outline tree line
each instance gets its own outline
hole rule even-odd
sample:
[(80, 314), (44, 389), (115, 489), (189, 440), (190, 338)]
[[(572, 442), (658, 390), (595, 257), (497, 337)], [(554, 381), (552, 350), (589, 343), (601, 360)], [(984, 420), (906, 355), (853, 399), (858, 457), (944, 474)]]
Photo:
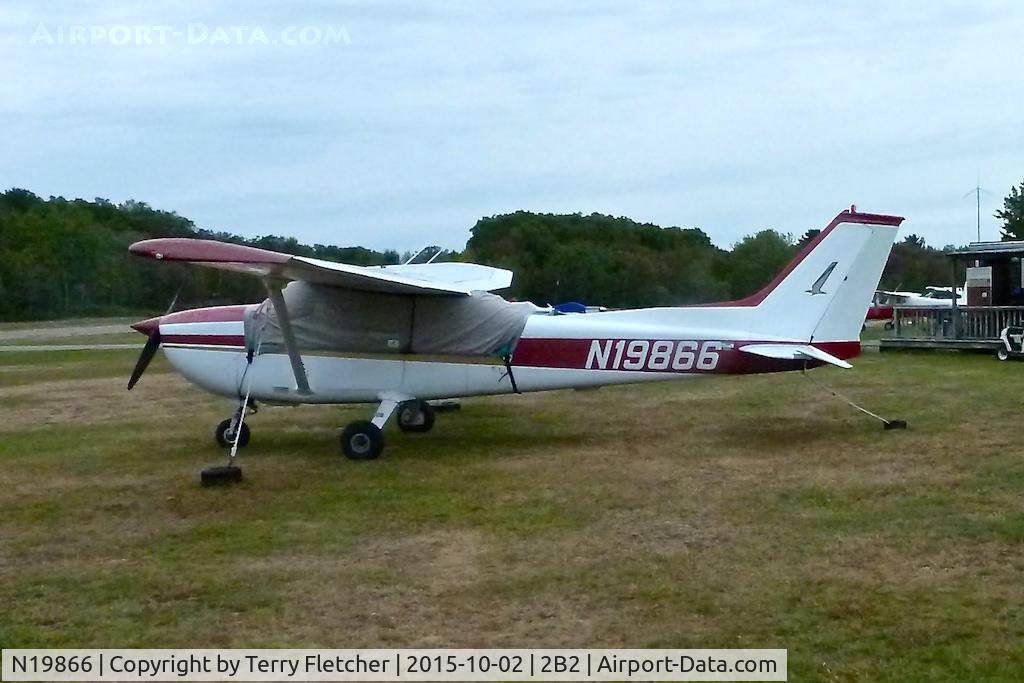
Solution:
[(126, 249), (134, 241), (157, 237), (179, 237), (222, 240), (301, 255), (362, 265), (398, 264), (400, 255), (394, 251), (379, 252), (359, 247), (302, 244), (293, 238), (270, 235), (251, 240), (234, 234), (199, 229), (187, 218), (134, 201), (115, 204), (101, 198), (93, 201), (55, 197), (45, 200), (25, 190), (12, 189), (0, 194), (0, 321), (39, 319), (163, 311), (177, 295), (178, 307), (259, 301), (265, 296), (261, 283), (253, 278), (228, 272), (177, 264), (157, 264), (130, 255)]
[[(20, 188), (0, 193), (0, 321), (160, 312), (177, 296), (178, 307), (261, 301), (265, 295), (260, 282), (244, 275), (177, 264), (158, 264), (131, 256), (126, 249), (134, 241), (157, 237), (183, 237), (219, 240), (358, 265), (396, 264), (405, 256), (395, 251), (301, 243), (293, 238), (272, 235), (254, 238), (198, 228), (187, 218), (134, 201), (118, 204), (102, 199), (44, 199)], [(718, 248), (701, 229), (658, 226), (600, 214), (542, 214), (520, 211), (479, 219), (463, 252), (445, 252), (444, 259), (473, 261), (514, 270), (514, 285), (502, 295), (541, 304), (575, 301), (614, 307), (692, 304), (739, 298), (758, 291), (818, 232), (810, 229), (798, 238), (768, 228), (739, 240), (729, 249)], [(950, 262), (944, 252), (952, 248), (936, 249), (914, 234), (897, 242), (883, 276), (882, 287), (918, 290), (929, 284), (947, 285), (951, 278)]]

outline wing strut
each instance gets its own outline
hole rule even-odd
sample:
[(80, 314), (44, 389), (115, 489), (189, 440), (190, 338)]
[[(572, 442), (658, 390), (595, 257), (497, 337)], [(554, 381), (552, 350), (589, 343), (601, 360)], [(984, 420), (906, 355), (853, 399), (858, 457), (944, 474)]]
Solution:
[(290, 318), (280, 285), (270, 281), (265, 281), (269, 296), (275, 310), (296, 382), (298, 394), (312, 394), (304, 366), (291, 324)]
[(520, 395), (522, 392), (518, 388), (514, 375), (511, 363), (511, 353), (506, 353), (501, 356), (506, 369), (506, 376), (509, 378), (513, 392)]

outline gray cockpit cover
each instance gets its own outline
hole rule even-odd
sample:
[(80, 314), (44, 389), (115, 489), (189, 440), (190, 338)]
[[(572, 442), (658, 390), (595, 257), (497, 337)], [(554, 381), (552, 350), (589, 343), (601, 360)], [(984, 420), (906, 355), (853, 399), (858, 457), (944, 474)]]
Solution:
[[(390, 294), (356, 291), (294, 280), (284, 288), (283, 295), (300, 352), (311, 351), (338, 351), (372, 353), (403, 353), (481, 356), (508, 353), (518, 340), (531, 313), (538, 309), (531, 303), (509, 303), (500, 296), (485, 292), (475, 292), (469, 296), (425, 296)], [(252, 350), (258, 346), (260, 353), (283, 352), (284, 342), (276, 311), (268, 299), (253, 313), (246, 317), (246, 345)]]

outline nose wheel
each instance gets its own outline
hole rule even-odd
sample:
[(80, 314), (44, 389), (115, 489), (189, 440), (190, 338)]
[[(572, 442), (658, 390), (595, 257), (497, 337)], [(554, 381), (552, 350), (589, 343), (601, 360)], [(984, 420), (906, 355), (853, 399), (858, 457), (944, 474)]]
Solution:
[(214, 430), (214, 437), (217, 444), (223, 448), (232, 448), (235, 444), (237, 434), (237, 444), (239, 448), (247, 446), (250, 439), (250, 429), (244, 418), (247, 411), (253, 414), (258, 413), (258, 407), (256, 402), (247, 397), (240, 404), (233, 416), (220, 422)]
[(224, 466), (213, 467), (205, 469), (201, 472), (201, 483), (204, 487), (229, 485), (242, 482), (242, 473), (240, 468), (234, 465), (234, 460), (238, 448), (246, 446), (249, 442), (251, 434), (249, 426), (245, 423), (244, 418), (247, 409), (251, 409), (253, 413), (257, 412), (256, 402), (250, 402), (247, 393), (233, 417), (220, 422), (215, 429), (214, 436), (218, 445), (223, 448), (230, 449), (228, 464)]
[(249, 443), (250, 437), (250, 429), (248, 425), (243, 422), (238, 428), (234, 426), (235, 421), (232, 417), (224, 420), (217, 425), (214, 433), (215, 439), (218, 445), (223, 448), (231, 448), (235, 441), (236, 431), (238, 431), (238, 447), (245, 447)]

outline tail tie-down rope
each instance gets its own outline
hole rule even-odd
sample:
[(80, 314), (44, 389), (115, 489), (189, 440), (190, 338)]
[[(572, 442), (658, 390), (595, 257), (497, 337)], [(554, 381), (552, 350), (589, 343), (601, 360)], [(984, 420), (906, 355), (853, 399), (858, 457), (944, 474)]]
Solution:
[(881, 422), (884, 430), (900, 430), (908, 428), (906, 420), (892, 419), (894, 420), (887, 419), (861, 406), (830, 387), (813, 379), (807, 371), (806, 362), (801, 371), (806, 378), (838, 399), (860, 412)]

